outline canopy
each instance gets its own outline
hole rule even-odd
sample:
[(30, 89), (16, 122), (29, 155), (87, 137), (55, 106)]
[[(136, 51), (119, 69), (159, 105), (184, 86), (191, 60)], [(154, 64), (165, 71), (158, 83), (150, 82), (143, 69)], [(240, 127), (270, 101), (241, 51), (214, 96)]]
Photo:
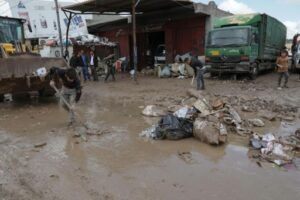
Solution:
[[(131, 13), (132, 9), (132, 0), (89, 0), (84, 2), (63, 7), (62, 9), (65, 11), (70, 12), (77, 14), (116, 14), (118, 15), (124, 13)], [(193, 5), (193, 3), (189, 0), (136, 0), (136, 12), (141, 13), (146, 13), (170, 9), (181, 6), (183, 7)]]

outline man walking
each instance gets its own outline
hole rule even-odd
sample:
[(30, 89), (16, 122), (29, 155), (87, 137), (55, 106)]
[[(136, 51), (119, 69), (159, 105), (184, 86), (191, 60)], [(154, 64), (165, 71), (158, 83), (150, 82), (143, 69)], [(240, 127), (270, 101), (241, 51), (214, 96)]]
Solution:
[(106, 76), (105, 81), (106, 82), (111, 74), (112, 77), (113, 82), (114, 81), (116, 80), (115, 77), (115, 70), (114, 61), (113, 57), (114, 59), (114, 54), (109, 55), (108, 57), (104, 58), (105, 62), (106, 62), (107, 66), (108, 67)]
[(75, 115), (74, 111), (75, 107), (75, 103), (78, 102), (81, 96), (81, 86), (79, 78), (78, 78), (76, 70), (73, 68), (66, 69), (66, 70), (53, 67), (50, 71), (50, 75), (52, 76), (52, 80), (50, 82), (51, 87), (56, 88), (54, 80), (55, 77), (58, 77), (61, 81), (63, 85), (62, 87), (60, 99), (60, 103), (69, 113), (69, 121), (68, 125), (71, 126), (75, 123)]
[(96, 70), (98, 66), (98, 60), (96, 56), (95, 56), (93, 51), (90, 51), (89, 64), (93, 78), (94, 81), (98, 81), (99, 80), (98, 77)]
[(84, 81), (90, 80), (90, 76), (88, 68), (88, 60), (85, 54), (84, 55), (84, 50), (81, 50), (80, 57), (80, 63), (79, 61), (81, 68), (82, 66), (82, 70)]
[(194, 70), (197, 82), (197, 90), (205, 90), (204, 77), (205, 71), (205, 67), (203, 67), (203, 63), (197, 58), (195, 57), (189, 57), (191, 58), (186, 58), (185, 61), (187, 64), (191, 66)]

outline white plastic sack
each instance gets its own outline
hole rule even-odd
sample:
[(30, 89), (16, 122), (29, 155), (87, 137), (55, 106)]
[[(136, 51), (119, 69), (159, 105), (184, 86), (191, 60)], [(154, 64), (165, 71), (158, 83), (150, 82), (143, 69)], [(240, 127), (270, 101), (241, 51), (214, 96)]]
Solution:
[(45, 77), (47, 74), (47, 69), (44, 67), (37, 69), (36, 72), (37, 76), (41, 77)]

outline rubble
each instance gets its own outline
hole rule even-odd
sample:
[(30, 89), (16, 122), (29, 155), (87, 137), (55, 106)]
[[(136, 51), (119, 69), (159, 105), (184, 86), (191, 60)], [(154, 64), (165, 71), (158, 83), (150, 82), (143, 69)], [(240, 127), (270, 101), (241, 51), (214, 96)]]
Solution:
[(196, 110), (193, 108), (187, 107), (183, 107), (181, 108), (175, 112), (174, 111), (174, 116), (175, 116), (179, 118), (183, 118), (190, 119), (196, 114)]
[[(174, 114), (163, 115), (158, 124), (144, 131), (141, 135), (155, 140), (160, 139), (178, 140), (189, 137), (193, 137), (201, 142), (211, 145), (216, 146), (224, 144), (228, 141), (228, 135), (232, 133), (245, 137), (249, 137), (250, 147), (249, 156), (255, 159), (261, 165), (262, 160), (273, 163), (277, 165), (283, 166), (292, 162), (294, 158), (294, 152), (300, 150), (300, 129), (293, 136), (276, 138), (272, 133), (261, 135), (250, 129), (253, 127), (265, 127), (264, 120), (273, 121), (283, 113), (296, 111), (293, 107), (275, 105), (273, 102), (268, 102), (264, 100), (260, 100), (256, 98), (247, 100), (246, 99), (232, 96), (221, 97), (212, 95), (204, 91), (198, 91), (191, 89), (187, 91), (188, 97), (183, 99), (180, 105), (173, 105), (168, 107), (168, 110)], [(261, 109), (256, 118), (251, 114), (252, 118), (244, 118), (239, 114), (239, 110), (246, 112), (254, 112)], [(270, 111), (265, 110), (271, 106)], [(283, 112), (283, 108), (288, 110)], [(185, 123), (186, 127), (182, 126)], [(164, 110), (162, 107), (160, 110)], [(162, 111), (160, 114), (164, 114)]]
[(293, 161), (295, 157), (295, 151), (299, 151), (300, 149), (300, 137), (298, 140), (297, 135), (297, 130), (295, 134), (296, 135), (292, 135), (284, 137), (277, 138), (271, 133), (266, 134), (262, 136), (256, 135), (258, 134), (253, 134), (251, 138), (250, 139), (250, 146), (252, 147), (252, 151), (256, 151), (256, 153), (252, 153), (250, 157), (254, 158), (255, 159), (260, 159), (260, 161), (264, 161), (271, 162), (279, 166), (283, 166), (287, 164), (291, 164)]
[(248, 122), (254, 126), (257, 127), (264, 127), (265, 125), (265, 123), (260, 119), (249, 119)]
[(275, 121), (277, 116), (277, 114), (273, 112), (269, 111), (260, 111), (258, 115), (263, 118), (270, 121)]

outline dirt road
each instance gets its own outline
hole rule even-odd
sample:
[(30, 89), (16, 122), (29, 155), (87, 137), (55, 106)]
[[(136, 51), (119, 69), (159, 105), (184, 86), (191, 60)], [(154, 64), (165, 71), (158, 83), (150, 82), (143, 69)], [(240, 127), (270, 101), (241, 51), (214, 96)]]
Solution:
[[(106, 84), (102, 82), (85, 84), (83, 97), (78, 107), (79, 111), (90, 126), (102, 131), (102, 135), (94, 135), (88, 136), (88, 142), (84, 142), (79, 138), (74, 138), (74, 129), (66, 127), (67, 115), (64, 110), (59, 108), (55, 99), (41, 99), (39, 103), (32, 103), (28, 100), (22, 100), (16, 101), (12, 104), (0, 104), (0, 200), (37, 200), (41, 199), (50, 200), (139, 200), (170, 199), (245, 200), (261, 199), (268, 200), (279, 200), (284, 199), (291, 200), (300, 199), (300, 170), (284, 171), (275, 167), (271, 164), (265, 163), (260, 167), (248, 158), (248, 139), (231, 134), (229, 143), (222, 147), (212, 147), (192, 139), (177, 141), (147, 141), (138, 136), (144, 129), (157, 122), (158, 118), (148, 118), (141, 115), (142, 107), (151, 104), (157, 104), (165, 106), (179, 104), (186, 96), (186, 92), (190, 85), (190, 80), (168, 79), (159, 79), (151, 77), (140, 77), (138, 86), (127, 77)], [(290, 88), (280, 91), (276, 90), (277, 75), (269, 74), (258, 78), (255, 82), (245, 81), (207, 80), (207, 88), (210, 93), (222, 96), (232, 96), (246, 98), (257, 98), (280, 105), (286, 104), (295, 107), (300, 107), (300, 85), (295, 76), (291, 77)], [(268, 122), (266, 127), (256, 130), (262, 133), (270, 132), (277, 133), (282, 132), (291, 133), (300, 128), (299, 113), (295, 122), (284, 123), (278, 120), (274, 122)]]

